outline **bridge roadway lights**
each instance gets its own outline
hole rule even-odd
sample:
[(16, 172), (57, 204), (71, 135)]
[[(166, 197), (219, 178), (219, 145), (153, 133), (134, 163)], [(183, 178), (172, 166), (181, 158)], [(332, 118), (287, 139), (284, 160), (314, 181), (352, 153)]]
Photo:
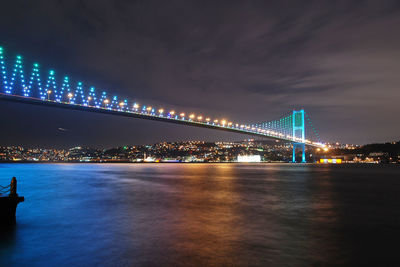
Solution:
[[(306, 140), (305, 135), (305, 113), (304, 109), (296, 110), (292, 110), (292, 115), (287, 114), (283, 117), (277, 120), (264, 123), (261, 125), (242, 125), (236, 124), (236, 128), (232, 123), (222, 120), (220, 124), (216, 119), (215, 124), (208, 118), (205, 123), (202, 116), (197, 117), (197, 122), (194, 115), (190, 115), (189, 118), (185, 118), (185, 113), (177, 114), (173, 111), (168, 116), (162, 115), (164, 111), (162, 108), (156, 115), (154, 108), (143, 106), (141, 112), (138, 104), (134, 103), (132, 108), (128, 108), (128, 100), (118, 101), (118, 96), (108, 97), (106, 91), (96, 95), (94, 87), (90, 87), (84, 90), (82, 82), (77, 82), (75, 92), (69, 82), (69, 78), (65, 77), (62, 83), (56, 82), (55, 70), (50, 70), (47, 82), (40, 79), (39, 64), (34, 63), (31, 76), (26, 81), (23, 70), (22, 57), (17, 55), (16, 63), (10, 72), (11, 76), (6, 75), (6, 65), (3, 54), (3, 47), (0, 48), (0, 94), (0, 100), (5, 100), (40, 105), (44, 104), (49, 106), (117, 115), (129, 117), (176, 123), (194, 126), (247, 134), (292, 142), (296, 142), (293, 146), (293, 162), (296, 161), (295, 157), (296, 147), (300, 147), (303, 149), (302, 162), (305, 162), (305, 144), (313, 146), (320, 146), (321, 144)], [(47, 84), (44, 88), (43, 84)]]
[(293, 143), (293, 149), (292, 162), (295, 163), (296, 163), (296, 148), (298, 147), (302, 149), (302, 159), (301, 163), (306, 163), (305, 150), (305, 143)]

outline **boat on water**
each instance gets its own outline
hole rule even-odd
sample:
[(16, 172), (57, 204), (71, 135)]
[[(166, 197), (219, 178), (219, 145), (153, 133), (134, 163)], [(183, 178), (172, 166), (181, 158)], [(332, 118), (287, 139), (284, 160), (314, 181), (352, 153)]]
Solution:
[[(18, 196), (16, 191), (17, 187), (17, 181), (14, 176), (11, 181), (10, 185), (3, 187), (2, 185), (0, 188), (0, 227), (15, 225), (16, 221), (16, 209), (18, 204), (24, 201), (24, 197)], [(7, 196), (6, 193), (10, 193)]]

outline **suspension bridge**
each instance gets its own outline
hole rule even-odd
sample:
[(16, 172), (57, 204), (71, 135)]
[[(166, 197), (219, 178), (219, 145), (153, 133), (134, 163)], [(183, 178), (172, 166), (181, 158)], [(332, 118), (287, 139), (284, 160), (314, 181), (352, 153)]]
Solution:
[(38, 63), (33, 63), (29, 74), (24, 67), (22, 55), (18, 55), (7, 63), (4, 54), (4, 49), (0, 46), (0, 100), (19, 102), (31, 104), (52, 106), (62, 108), (79, 110), (145, 119), (214, 129), (285, 141), (293, 144), (293, 152), (292, 161), (296, 163), (296, 149), (302, 149), (301, 162), (306, 162), (305, 151), (306, 146), (325, 148), (325, 144), (321, 142), (318, 132), (312, 123), (309, 115), (304, 109), (291, 111), (275, 120), (265, 122), (248, 124), (217, 118), (212, 118), (204, 115), (164, 109), (138, 103), (103, 91), (99, 92), (93, 87), (85, 87), (82, 81), (72, 82), (69, 77), (65, 76), (58, 82), (55, 70), (49, 70), (43, 79)]

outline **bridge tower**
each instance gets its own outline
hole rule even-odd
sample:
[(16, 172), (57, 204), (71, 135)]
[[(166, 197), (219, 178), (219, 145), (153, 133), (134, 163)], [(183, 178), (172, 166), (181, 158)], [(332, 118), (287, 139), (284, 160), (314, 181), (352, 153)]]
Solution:
[[(293, 144), (293, 149), (292, 162), (295, 163), (296, 161), (296, 148), (300, 148), (302, 151), (302, 163), (306, 163), (305, 150), (305, 116), (304, 109), (298, 110), (300, 111), (293, 110), (292, 119), (292, 124), (293, 122), (292, 129), (293, 133), (292, 134), (294, 143)], [(301, 142), (298, 141), (301, 140)]]

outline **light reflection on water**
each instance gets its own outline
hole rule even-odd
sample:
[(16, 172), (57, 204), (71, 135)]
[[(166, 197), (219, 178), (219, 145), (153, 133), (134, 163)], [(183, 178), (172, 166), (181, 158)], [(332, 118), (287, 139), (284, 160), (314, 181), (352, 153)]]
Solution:
[(26, 202), (19, 205), (17, 215), (18, 226), (13, 230), (2, 233), (0, 243), (0, 266), (96, 266), (256, 266), (275, 265), (346, 264), (395, 260), (397, 253), (390, 243), (399, 232), (398, 225), (400, 218), (398, 209), (400, 186), (398, 166), (327, 166), (276, 164), (1, 164), (0, 169), (0, 184), (7, 184), (11, 176), (17, 176), (19, 184), (18, 192), (26, 197)]

